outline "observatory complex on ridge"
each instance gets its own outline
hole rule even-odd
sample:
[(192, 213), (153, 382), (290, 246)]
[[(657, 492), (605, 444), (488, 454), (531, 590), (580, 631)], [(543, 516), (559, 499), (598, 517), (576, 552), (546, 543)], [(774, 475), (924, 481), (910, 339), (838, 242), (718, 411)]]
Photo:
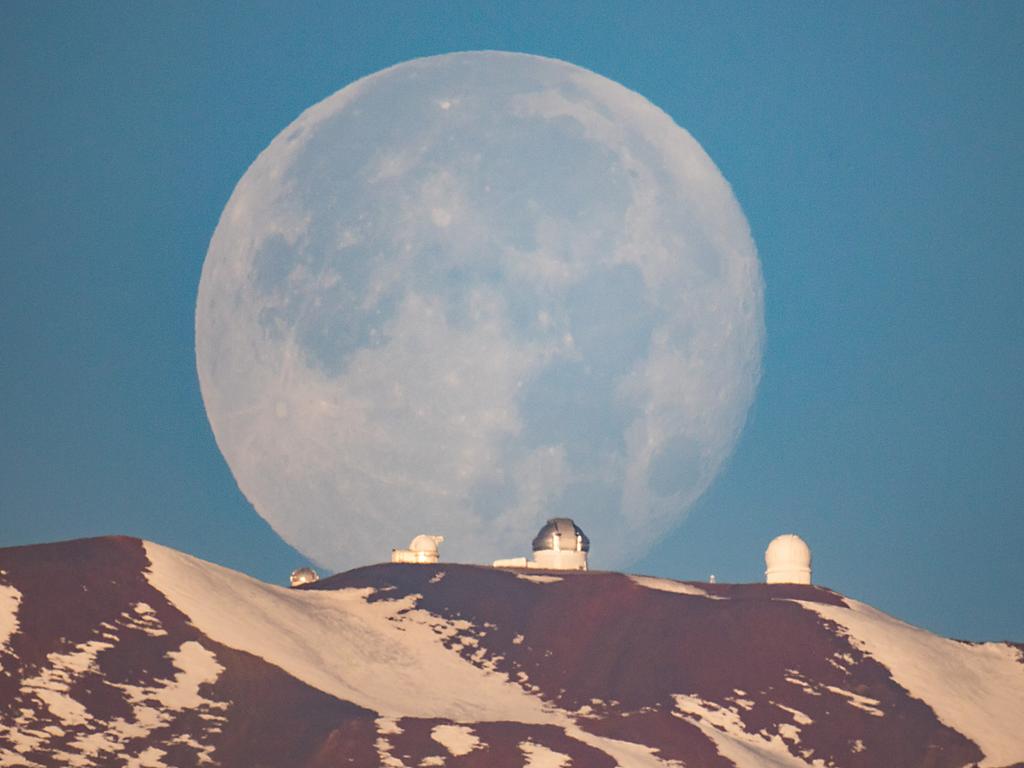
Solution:
[[(550, 518), (534, 538), (532, 544), (533, 558), (519, 557), (494, 560), (492, 566), (498, 568), (521, 568), (587, 571), (590, 540), (582, 530), (571, 518)], [(770, 542), (765, 552), (765, 582), (769, 584), (785, 583), (811, 584), (812, 558), (810, 548), (800, 536), (791, 533), (778, 536)], [(437, 563), (439, 559), (438, 546), (445, 537), (421, 534), (414, 538), (407, 549), (392, 549), (392, 563)]]
[[(561, 517), (549, 519), (532, 540), (532, 560), (524, 556), (496, 560), (491, 564), (496, 568), (511, 568), (580, 571), (587, 571), (589, 567), (590, 540), (578, 525), (570, 518)], [(770, 584), (812, 584), (812, 557), (810, 548), (800, 536), (789, 533), (773, 538), (765, 552), (765, 583)], [(439, 546), (444, 540), (444, 536), (421, 534), (414, 537), (407, 548), (393, 548), (390, 562), (402, 564), (432, 564), (440, 562)], [(291, 574), (291, 587), (297, 587), (317, 581), (318, 575), (310, 568), (299, 568)], [(716, 581), (713, 575), (709, 581)]]

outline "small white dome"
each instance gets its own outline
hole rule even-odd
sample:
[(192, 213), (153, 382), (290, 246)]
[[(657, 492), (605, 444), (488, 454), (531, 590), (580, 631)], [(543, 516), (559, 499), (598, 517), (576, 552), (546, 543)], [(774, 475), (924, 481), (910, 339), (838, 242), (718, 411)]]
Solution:
[(804, 540), (795, 534), (785, 534), (777, 537), (771, 541), (765, 553), (766, 570), (765, 574), (767, 583), (811, 583), (811, 568), (812, 558), (810, 549)]
[(418, 552), (434, 554), (438, 554), (438, 545), (444, 541), (444, 536), (420, 534), (413, 538), (408, 549), (414, 552)]
[(290, 583), (292, 587), (300, 586), (318, 581), (318, 574), (312, 568), (304, 567), (293, 571), (290, 578)]

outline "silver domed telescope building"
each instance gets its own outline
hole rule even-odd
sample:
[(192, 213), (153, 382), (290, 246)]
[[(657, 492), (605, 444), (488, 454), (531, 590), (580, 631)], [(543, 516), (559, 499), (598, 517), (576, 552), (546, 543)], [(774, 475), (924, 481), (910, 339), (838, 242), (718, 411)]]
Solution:
[(510, 567), (561, 570), (588, 570), (589, 539), (579, 527), (569, 518), (554, 518), (547, 521), (533, 540), (533, 560), (528, 560), (524, 557), (497, 560), (493, 562), (494, 567)]
[(578, 570), (587, 570), (590, 545), (589, 539), (577, 525), (569, 518), (555, 518), (548, 521), (533, 540), (532, 545), (534, 561), (539, 568)]

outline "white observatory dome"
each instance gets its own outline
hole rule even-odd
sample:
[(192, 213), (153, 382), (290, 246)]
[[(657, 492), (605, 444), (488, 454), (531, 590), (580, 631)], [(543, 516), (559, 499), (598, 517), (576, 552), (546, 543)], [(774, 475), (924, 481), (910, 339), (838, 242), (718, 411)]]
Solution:
[(415, 552), (439, 555), (438, 545), (444, 541), (444, 537), (432, 535), (420, 534), (413, 538), (408, 549)]
[(291, 573), (290, 580), (290, 586), (295, 587), (315, 582), (319, 579), (318, 574), (312, 568), (304, 567), (295, 570)]
[(437, 563), (439, 559), (438, 545), (444, 541), (444, 536), (421, 534), (414, 537), (407, 549), (393, 549), (391, 559), (395, 563)]
[(767, 583), (788, 583), (811, 584), (811, 568), (812, 558), (810, 549), (804, 540), (795, 534), (785, 534), (777, 537), (771, 541), (765, 553), (766, 570), (765, 575)]

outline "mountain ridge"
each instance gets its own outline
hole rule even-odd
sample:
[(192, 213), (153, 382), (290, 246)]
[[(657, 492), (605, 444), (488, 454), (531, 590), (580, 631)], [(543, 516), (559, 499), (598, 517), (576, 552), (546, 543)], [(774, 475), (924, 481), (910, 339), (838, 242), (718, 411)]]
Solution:
[(0, 765), (169, 766), (201, 765), (574, 766), (710, 766), (1020, 766), (1024, 757), (1024, 737), (1014, 725), (1024, 721), (1024, 654), (1019, 644), (952, 641), (912, 627), (831, 590), (811, 585), (701, 584), (606, 572), (519, 571), (460, 564), (367, 565), (294, 590), (274, 586), (162, 546), (124, 536), (0, 549), (0, 703)]

